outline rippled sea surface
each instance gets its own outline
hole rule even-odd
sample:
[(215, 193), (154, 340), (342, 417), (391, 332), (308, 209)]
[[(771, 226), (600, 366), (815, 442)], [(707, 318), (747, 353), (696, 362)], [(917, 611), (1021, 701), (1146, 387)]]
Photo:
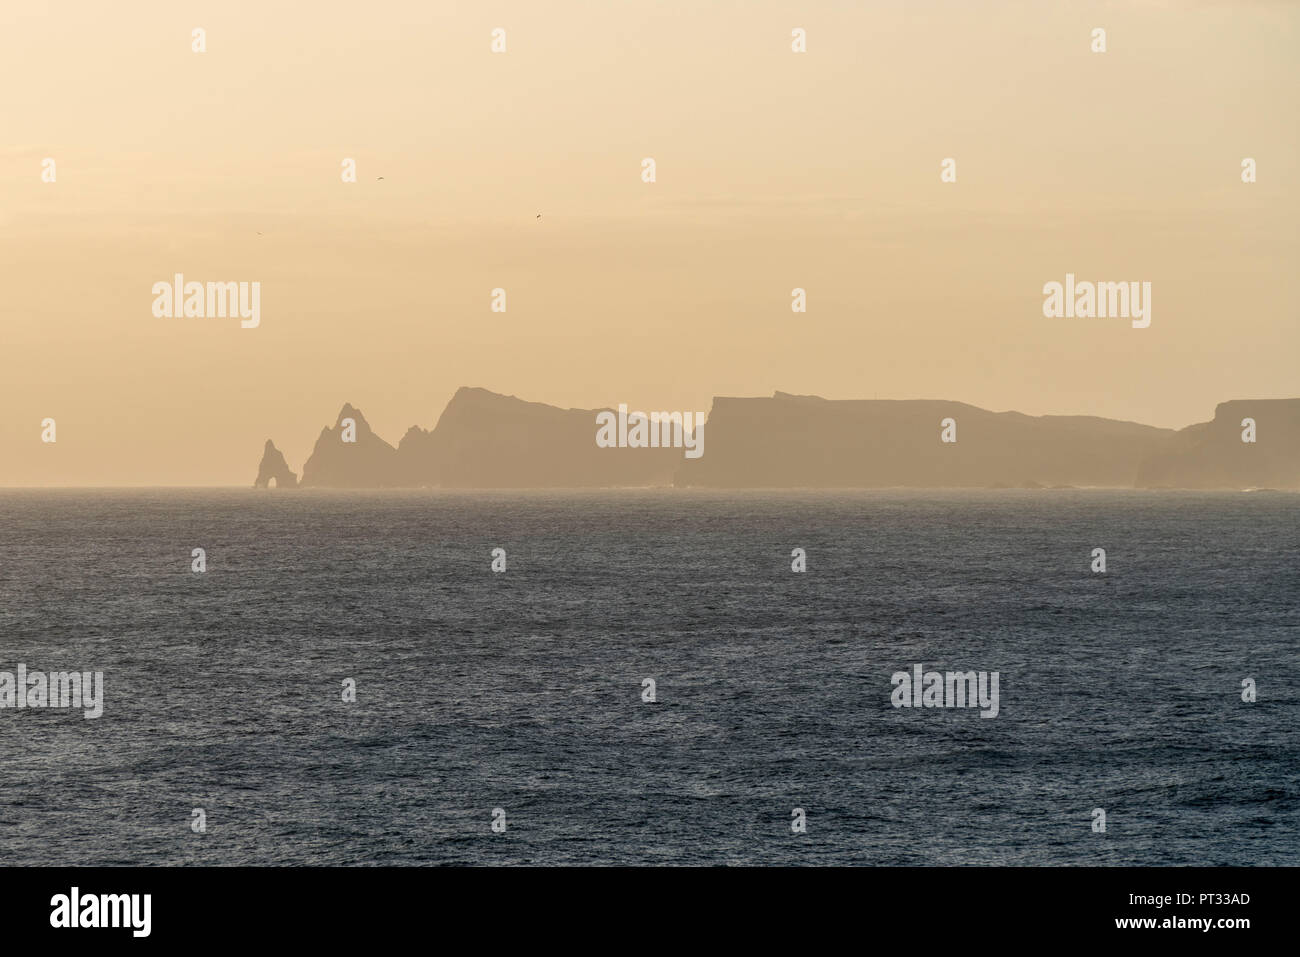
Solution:
[[(1300, 864), (1300, 497), (1278, 493), (1026, 492), (709, 493), (683, 490), (550, 493), (363, 492), (200, 490), (0, 491), (0, 670), (103, 671), (106, 701), (101, 719), (56, 709), (0, 709), (0, 851), (6, 864)], [(891, 675), (919, 663), (929, 669), (999, 671), (1000, 711), (893, 708)], [(1107, 549), (1107, 573), (1090, 572), (1092, 548)], [(794, 547), (807, 549), (807, 573), (790, 571)], [(805, 809), (808, 833), (791, 832), (792, 808)], [(206, 549), (207, 572), (191, 572), (193, 548)], [(505, 573), (489, 569), (495, 547), (507, 550)], [(205, 809), (207, 833), (191, 830), (192, 809)], [(1106, 833), (1092, 832), (1093, 808), (1106, 810)], [(657, 703), (642, 702), (643, 679), (655, 679)], [(1257, 682), (1258, 701), (1242, 701), (1244, 678)], [(506, 832), (492, 832), (493, 809), (505, 811)], [(356, 679), (356, 703), (341, 700), (347, 678)]]

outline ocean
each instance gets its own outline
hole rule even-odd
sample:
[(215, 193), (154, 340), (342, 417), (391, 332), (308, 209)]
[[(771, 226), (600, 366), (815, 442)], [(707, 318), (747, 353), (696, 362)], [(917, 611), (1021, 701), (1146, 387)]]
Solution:
[[(1300, 496), (1272, 492), (1016, 491), (713, 492), (696, 490), (509, 491), (0, 490), (0, 670), (103, 672), (102, 717), (62, 708), (0, 708), (0, 850), (7, 865), (779, 864), (796, 865), (1300, 865)], [(973, 708), (894, 708), (891, 675), (923, 669), (999, 673), (997, 717)], [(1095, 547), (1106, 549), (1106, 573), (1091, 571)], [(791, 571), (794, 548), (806, 550), (806, 572)], [(195, 547), (206, 550), (206, 572), (191, 571)], [(505, 572), (492, 572), (494, 548), (505, 549)], [(1243, 701), (1244, 680), (1255, 682), (1257, 700)]]

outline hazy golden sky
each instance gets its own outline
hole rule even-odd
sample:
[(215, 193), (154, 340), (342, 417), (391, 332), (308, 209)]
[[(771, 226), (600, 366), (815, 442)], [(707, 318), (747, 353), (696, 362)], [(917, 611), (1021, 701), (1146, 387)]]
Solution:
[[(456, 387), (471, 384), (563, 406), (708, 410), (713, 394), (814, 393), (834, 398), (953, 398), (996, 410), (1102, 415), (1178, 427), (1209, 418), (1222, 399), (1300, 396), (1298, 8), (1286, 2), (731, 2), (648, 0), (593, 2), (87, 2), (0, 5), (0, 271), (4, 294), (0, 368), (0, 485), (251, 484), (265, 438), (273, 438), (299, 473), (319, 431), (349, 401), (394, 445), (410, 424), (430, 428)], [(1042, 286), (1069, 271), (1084, 279), (1152, 282), (1152, 324), (1044, 318)], [(179, 271), (189, 280), (261, 282), (261, 327), (241, 330), (237, 320), (154, 318), (151, 286)], [(808, 313), (791, 313), (791, 288), (807, 288)], [(1258, 183), (1241, 183), (1241, 158), (1257, 159)], [(56, 418), (58, 443), (41, 444), (40, 421)], [(492, 288), (507, 289), (508, 312), (489, 311)], [(957, 183), (939, 182), (944, 157), (957, 159)], [(1107, 30), (1107, 53), (1090, 52), (1092, 28)], [(358, 183), (340, 181), (343, 158), (357, 159)], [(807, 54), (790, 52), (793, 28), (807, 30)], [(490, 53), (492, 28), (506, 29), (507, 52)], [(657, 182), (641, 182), (641, 158), (657, 160)], [(206, 29), (207, 53), (191, 52), (193, 28)], [(41, 182), (42, 158), (56, 160), (57, 182)]]

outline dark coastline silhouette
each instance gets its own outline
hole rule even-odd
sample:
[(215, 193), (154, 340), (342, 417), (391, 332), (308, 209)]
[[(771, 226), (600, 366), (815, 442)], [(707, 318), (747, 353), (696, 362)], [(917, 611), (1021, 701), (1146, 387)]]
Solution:
[[(720, 488), (878, 488), (882, 487), (1300, 489), (1300, 399), (1236, 400), (1219, 404), (1212, 421), (1174, 430), (1106, 418), (993, 412), (960, 402), (941, 400), (833, 400), (782, 393), (756, 398), (716, 397), (703, 430), (705, 455), (687, 458), (680, 448), (600, 448), (595, 441), (598, 409), (564, 409), (466, 386), (455, 393), (432, 431), (412, 426), (395, 448), (373, 432), (359, 409), (345, 403), (332, 426), (322, 430), (302, 472), (301, 486), (337, 488), (563, 488), (685, 486)], [(256, 484), (293, 487), (293, 475), (279, 450), (268, 439)], [(941, 442), (942, 422), (951, 419), (956, 441)], [(1253, 422), (1255, 442), (1242, 441), (1244, 419)]]

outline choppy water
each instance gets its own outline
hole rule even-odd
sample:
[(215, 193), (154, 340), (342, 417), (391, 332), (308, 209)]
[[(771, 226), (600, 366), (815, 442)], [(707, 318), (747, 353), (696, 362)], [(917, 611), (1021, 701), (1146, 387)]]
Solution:
[[(695, 491), (481, 494), (144, 490), (0, 492), (0, 669), (103, 670), (107, 689), (103, 718), (56, 710), (0, 710), (0, 851), (6, 864), (739, 863), (831, 864), (1300, 864), (1300, 497), (1275, 493), (1017, 492), (708, 493)], [(890, 676), (920, 661), (932, 669), (1000, 671), (1000, 715), (982, 720), (974, 710), (893, 709)], [(1088, 571), (1093, 546), (1108, 549), (1108, 573)], [(808, 572), (791, 573), (791, 548), (807, 548)], [(507, 572), (490, 572), (491, 548), (507, 549)], [(190, 572), (193, 547), (207, 549), (207, 573)], [(790, 832), (793, 807), (806, 809), (808, 833)], [(645, 677), (656, 679), (658, 703), (640, 701)], [(1258, 702), (1240, 700), (1244, 677), (1258, 682)], [(1107, 810), (1107, 833), (1091, 832), (1094, 807)], [(189, 829), (195, 807), (206, 809), (207, 834)], [(340, 700), (347, 677), (357, 679), (357, 703)], [(504, 835), (489, 827), (496, 807), (507, 813)]]

